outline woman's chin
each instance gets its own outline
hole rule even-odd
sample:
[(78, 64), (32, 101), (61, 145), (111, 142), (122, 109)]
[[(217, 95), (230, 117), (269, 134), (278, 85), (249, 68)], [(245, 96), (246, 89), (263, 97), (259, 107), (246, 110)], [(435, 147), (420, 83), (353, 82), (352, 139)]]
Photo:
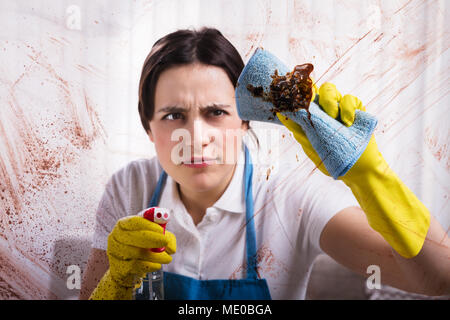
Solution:
[[(229, 177), (229, 173), (227, 171), (228, 167), (224, 166), (216, 165), (212, 165), (205, 168), (194, 168), (187, 166), (182, 165), (175, 170), (174, 170), (171, 175), (180, 185), (187, 189), (192, 190), (198, 192), (205, 192), (210, 191), (220, 186)], [(232, 165), (228, 168), (232, 170)]]
[(196, 173), (192, 173), (185, 177), (183, 180), (185, 186), (192, 190), (196, 190), (198, 192), (202, 192), (210, 190), (215, 184), (214, 177), (213, 177), (205, 172), (199, 173), (200, 172)]

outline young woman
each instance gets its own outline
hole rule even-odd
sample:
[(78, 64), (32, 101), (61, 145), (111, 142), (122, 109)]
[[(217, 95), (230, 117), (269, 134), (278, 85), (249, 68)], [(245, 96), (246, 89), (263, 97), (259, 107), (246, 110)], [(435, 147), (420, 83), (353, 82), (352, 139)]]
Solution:
[[(83, 282), (80, 298), (105, 299), (131, 299), (135, 287), (146, 273), (159, 269), (163, 263), (166, 298), (191, 299), (304, 299), (311, 269), (315, 258), (323, 251), (343, 265), (365, 276), (369, 265), (380, 266), (382, 282), (405, 290), (431, 295), (441, 295), (449, 292), (450, 284), (449, 240), (445, 232), (420, 202), (385, 165), (373, 138), (361, 158), (343, 179), (344, 183), (330, 179), (298, 125), (280, 117), (319, 169), (312, 174), (310, 169), (281, 159), (278, 170), (267, 179), (258, 177), (258, 163), (252, 163), (252, 153), (238, 136), (229, 132), (250, 132), (249, 124), (238, 117), (234, 95), (236, 83), (244, 64), (236, 49), (218, 30), (205, 28), (199, 31), (182, 30), (169, 34), (155, 43), (143, 66), (139, 94), (139, 111), (143, 126), (155, 146), (157, 157), (132, 162), (111, 176), (98, 209), (93, 246)], [(359, 99), (351, 96), (342, 97), (333, 85), (325, 84), (319, 89), (320, 103), (329, 115), (351, 126), (356, 109), (363, 109)], [(172, 209), (173, 215), (164, 234), (161, 227), (136, 215), (152, 205)], [(154, 253), (147, 249), (166, 247), (163, 253)]]

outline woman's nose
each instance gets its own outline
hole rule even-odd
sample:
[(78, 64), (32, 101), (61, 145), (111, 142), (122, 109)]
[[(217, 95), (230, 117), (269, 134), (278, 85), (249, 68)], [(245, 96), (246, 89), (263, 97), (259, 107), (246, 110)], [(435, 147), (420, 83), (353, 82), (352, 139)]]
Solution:
[(203, 150), (210, 142), (214, 141), (214, 135), (212, 135), (212, 128), (200, 120), (194, 120), (189, 131), (190, 131), (191, 135), (191, 147), (193, 147), (193, 155), (203, 155)]

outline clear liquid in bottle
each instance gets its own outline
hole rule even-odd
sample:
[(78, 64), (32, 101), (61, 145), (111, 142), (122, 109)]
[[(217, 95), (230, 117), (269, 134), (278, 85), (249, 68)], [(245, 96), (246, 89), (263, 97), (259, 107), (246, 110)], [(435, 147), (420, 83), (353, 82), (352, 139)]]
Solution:
[(149, 273), (147, 275), (143, 280), (141, 286), (135, 290), (134, 296), (135, 300), (163, 300), (164, 298), (163, 272), (160, 268), (160, 270)]

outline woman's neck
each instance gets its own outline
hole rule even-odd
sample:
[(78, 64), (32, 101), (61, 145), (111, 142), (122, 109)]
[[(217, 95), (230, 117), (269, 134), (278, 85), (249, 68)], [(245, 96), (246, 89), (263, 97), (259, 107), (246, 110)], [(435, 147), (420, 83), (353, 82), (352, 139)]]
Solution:
[(227, 188), (233, 177), (236, 166), (236, 164), (231, 171), (231, 174), (222, 181), (225, 182), (218, 185), (218, 186), (210, 190), (202, 192), (198, 192), (184, 188), (181, 185), (177, 183), (178, 190), (180, 195), (180, 198), (186, 208), (186, 209), (191, 216), (195, 225), (197, 225), (203, 218), (206, 213), (206, 209), (212, 206), (223, 194)]

